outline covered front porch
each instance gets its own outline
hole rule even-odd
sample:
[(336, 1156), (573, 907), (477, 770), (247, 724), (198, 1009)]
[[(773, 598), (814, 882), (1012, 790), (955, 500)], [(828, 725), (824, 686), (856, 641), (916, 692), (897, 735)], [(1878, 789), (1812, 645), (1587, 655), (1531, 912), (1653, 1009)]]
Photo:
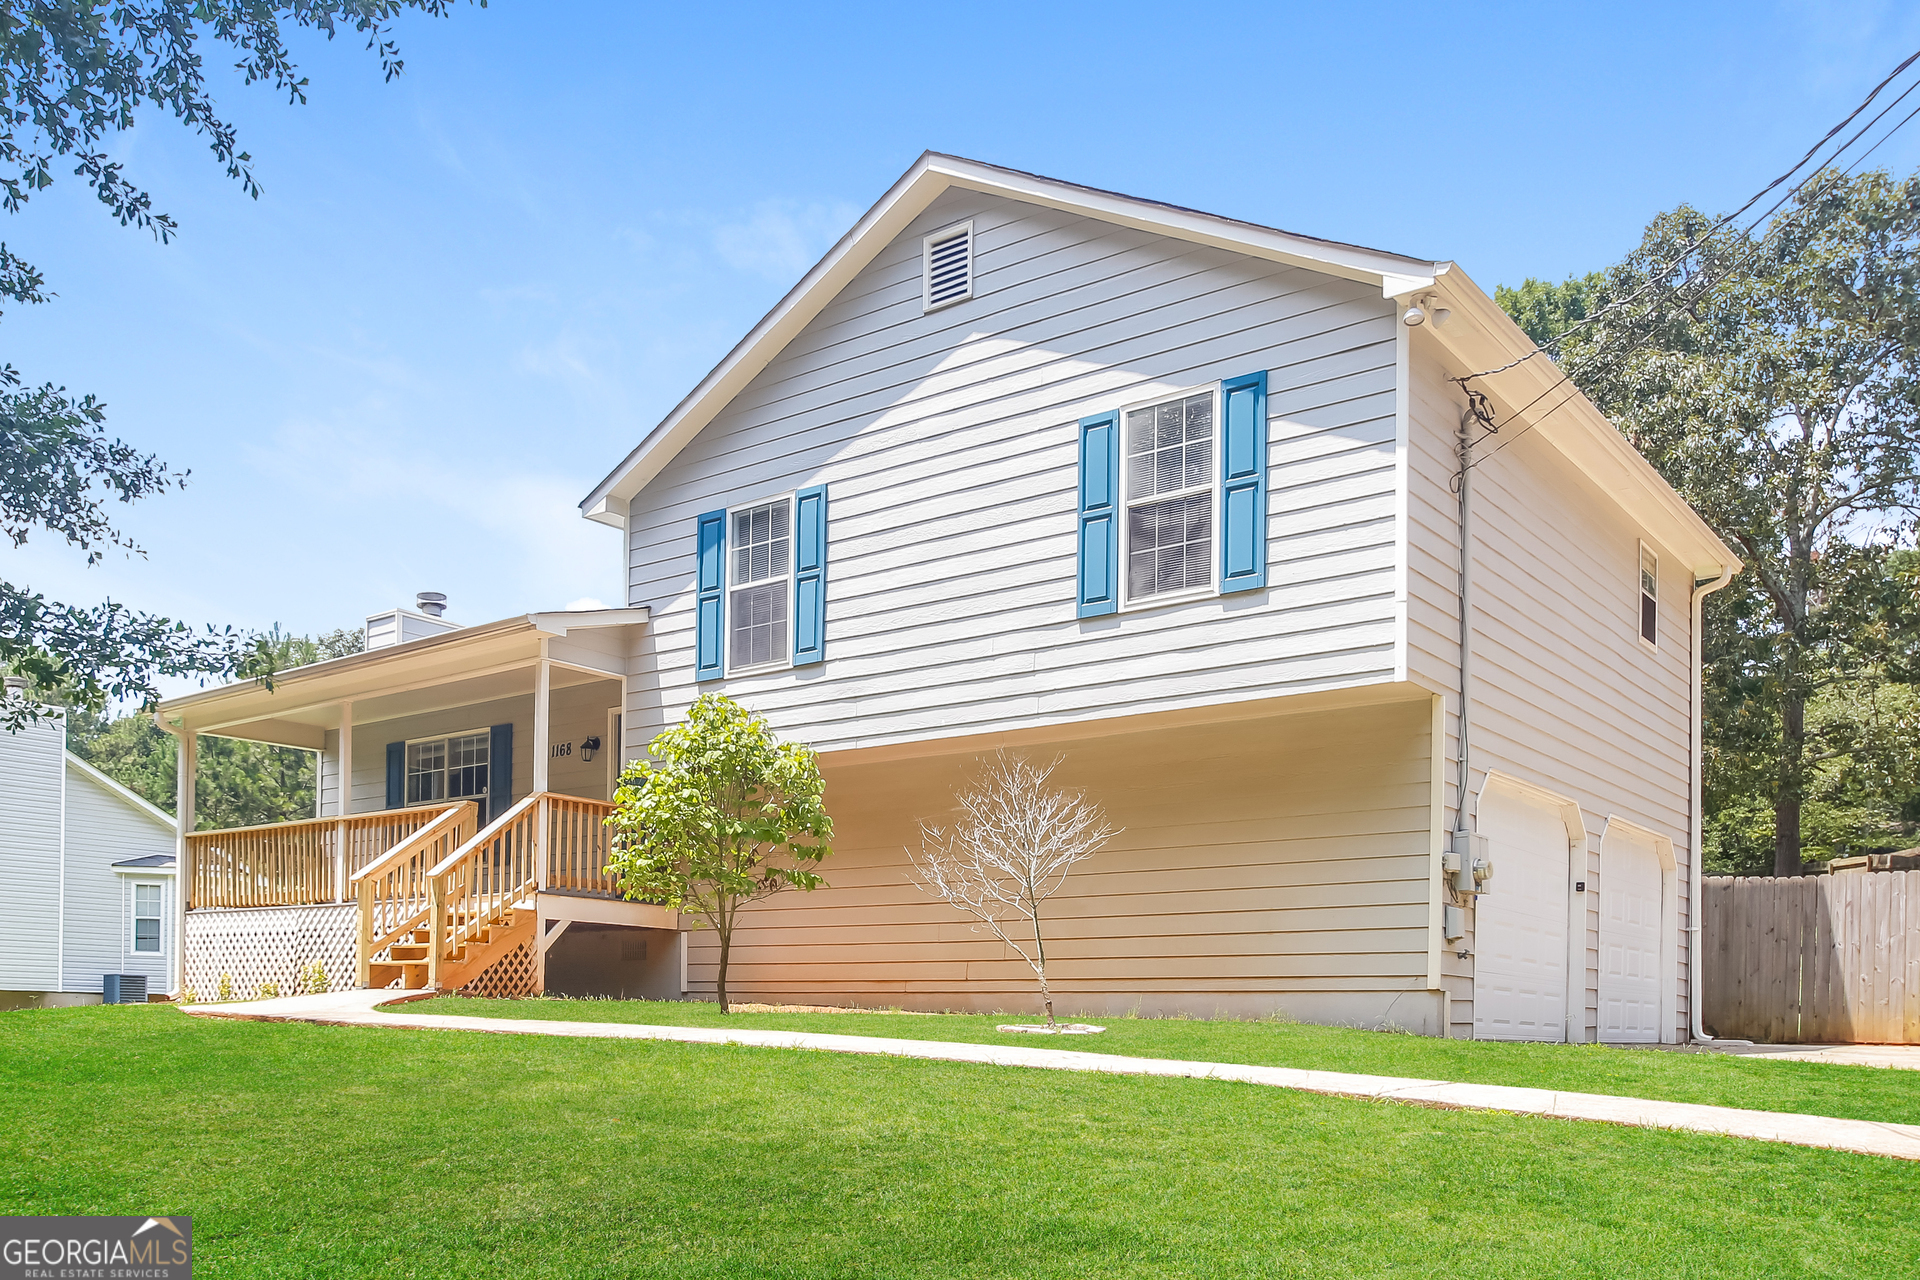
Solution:
[[(179, 741), (183, 987), (202, 1000), (360, 986), (529, 994), (546, 991), (676, 997), (684, 990), (682, 940), (674, 913), (624, 899), (607, 875), (607, 815), (621, 764), (621, 715), (628, 677), (644, 641), (644, 609), (535, 614), (436, 634), (285, 672), (272, 682), (230, 685), (162, 703), (157, 718)], [(201, 736), (232, 737), (315, 751), (317, 813), (310, 819), (228, 830), (192, 831), (195, 768)]]

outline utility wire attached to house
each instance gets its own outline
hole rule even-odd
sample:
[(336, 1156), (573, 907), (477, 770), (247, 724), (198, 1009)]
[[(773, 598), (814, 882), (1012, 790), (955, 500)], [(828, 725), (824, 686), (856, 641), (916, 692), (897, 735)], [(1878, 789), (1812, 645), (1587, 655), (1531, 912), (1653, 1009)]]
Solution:
[[(1792, 166), (1752, 196), (1736, 210), (1723, 216), (1708, 227), (1684, 250), (1659, 268), (1640, 289), (1620, 299), (1613, 300), (1594, 313), (1569, 326), (1529, 352), (1501, 366), (1450, 379), (1464, 386), (1467, 381), (1511, 370), (1556, 346), (1565, 338), (1596, 323), (1610, 312), (1623, 307), (1654, 288), (1676, 267), (1700, 249), (1713, 234), (1739, 217), (1805, 167), (1821, 149), (1869, 107), (1881, 92), (1920, 58), (1920, 50), (1910, 55), (1872, 89), (1856, 108), (1834, 126)], [(1920, 83), (1916, 82), (1837, 150), (1827, 163), (1831, 163)], [(1791, 191), (1769, 210), (1769, 214), (1788, 198)], [(1887, 136), (1901, 127), (1897, 124)]]
[[(1761, 253), (1776, 235), (1817, 206), (1818, 200), (1857, 172), (1867, 159), (1920, 113), (1919, 105), (1902, 117), (1845, 169), (1811, 194), (1806, 192), (1836, 160), (1920, 87), (1918, 78), (1829, 156), (1820, 170), (1790, 189), (1742, 230), (1745, 238), (1797, 194), (1804, 196), (1802, 208), (1784, 216), (1718, 271), (1703, 272), (1680, 284), (1663, 284), (1673, 269), (1704, 246), (1711, 235), (1751, 208), (1800, 169), (1815, 153), (1864, 111), (1881, 91), (1920, 57), (1920, 50), (1904, 61), (1792, 169), (1754, 195), (1731, 214), (1717, 220), (1690, 243), (1687, 249), (1660, 267), (1640, 290), (1610, 303), (1557, 334), (1528, 354), (1495, 369), (1450, 378), (1472, 397), (1471, 381), (1512, 369), (1552, 347), (1571, 334), (1593, 324), (1658, 287), (1661, 292), (1641, 314), (1643, 318), (1668, 297), (1680, 295), (1686, 288), (1701, 294)], [(1476, 412), (1485, 429), (1481, 441), (1523, 416), (1536, 404), (1564, 387), (1567, 394), (1495, 447), (1464, 465), (1476, 468), (1581, 395), (1569, 372), (1565, 373), (1497, 423)], [(1595, 347), (1595, 356), (1623, 357), (1642, 347), (1651, 337), (1643, 332), (1611, 352), (1605, 344)]]

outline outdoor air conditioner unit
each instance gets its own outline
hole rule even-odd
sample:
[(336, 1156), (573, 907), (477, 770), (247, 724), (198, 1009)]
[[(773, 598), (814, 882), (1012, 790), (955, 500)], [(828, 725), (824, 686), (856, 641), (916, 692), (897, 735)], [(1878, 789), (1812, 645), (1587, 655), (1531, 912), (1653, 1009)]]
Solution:
[(148, 1002), (147, 984), (149, 979), (144, 975), (108, 974), (103, 976), (103, 1004), (143, 1004)]

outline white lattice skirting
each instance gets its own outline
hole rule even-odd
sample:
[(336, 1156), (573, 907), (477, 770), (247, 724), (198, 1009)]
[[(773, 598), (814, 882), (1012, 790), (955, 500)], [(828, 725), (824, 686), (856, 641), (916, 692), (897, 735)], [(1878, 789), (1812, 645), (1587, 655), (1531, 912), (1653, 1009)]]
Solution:
[(304, 993), (303, 973), (317, 960), (323, 968), (329, 993), (354, 989), (356, 974), (357, 904), (315, 906), (193, 910), (186, 915), (186, 985), (201, 1003), (218, 999), (222, 976), (229, 980), (232, 1000), (259, 998), (263, 984), (276, 986), (281, 997)]

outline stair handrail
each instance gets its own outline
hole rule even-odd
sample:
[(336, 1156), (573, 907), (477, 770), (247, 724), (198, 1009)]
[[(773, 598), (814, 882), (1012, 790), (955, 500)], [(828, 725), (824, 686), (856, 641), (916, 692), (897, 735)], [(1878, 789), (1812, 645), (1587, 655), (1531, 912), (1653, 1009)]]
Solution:
[(438, 837), (450, 819), (466, 818), (477, 821), (478, 806), (474, 801), (468, 800), (451, 805), (439, 817), (393, 846), (379, 857), (349, 877), (349, 883), (356, 888), (364, 878), (384, 872), (394, 862), (414, 851), (413, 846), (417, 843)]
[[(512, 848), (514, 829), (527, 821), (528, 814), (543, 811), (548, 792), (537, 792), (523, 798), (432, 867), (427, 874), (429, 940), (428, 985), (439, 990), (441, 968), (471, 938), (498, 919), (529, 890), (537, 891), (541, 877), (539, 867), (546, 845), (542, 823), (534, 820), (522, 834), (519, 849)], [(478, 860), (492, 850), (493, 885), (484, 890), (477, 887)], [(511, 865), (524, 865), (524, 874), (509, 877), (505, 873)], [(511, 887), (500, 887), (510, 877)]]
[(432, 898), (430, 866), (436, 853), (449, 846), (462, 847), (464, 834), (477, 824), (478, 806), (473, 800), (457, 801), (423, 827), (400, 841), (349, 878), (358, 907), (357, 983), (363, 987), (370, 986), (373, 955), (427, 919)]

